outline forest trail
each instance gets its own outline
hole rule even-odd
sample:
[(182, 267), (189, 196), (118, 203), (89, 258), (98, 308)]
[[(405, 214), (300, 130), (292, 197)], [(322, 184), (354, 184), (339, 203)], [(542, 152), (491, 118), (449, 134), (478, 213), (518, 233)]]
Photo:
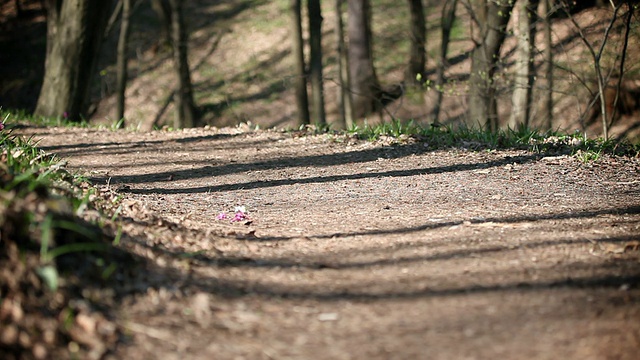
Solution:
[[(68, 161), (68, 168), (90, 177), (98, 186), (115, 190), (122, 198), (122, 247), (150, 260), (145, 288), (121, 300), (117, 322), (131, 337), (113, 355), (121, 359), (636, 359), (640, 343), (640, 160), (607, 156), (586, 164), (571, 156), (536, 154), (522, 150), (476, 151), (461, 149), (435, 150), (420, 142), (388, 146), (383, 141), (372, 143), (335, 135), (311, 135), (270, 131), (244, 132), (235, 129), (137, 133), (94, 129), (28, 128), (20, 131), (39, 140), (39, 147)], [(247, 219), (217, 219), (223, 211), (231, 217), (237, 206), (245, 206)]]

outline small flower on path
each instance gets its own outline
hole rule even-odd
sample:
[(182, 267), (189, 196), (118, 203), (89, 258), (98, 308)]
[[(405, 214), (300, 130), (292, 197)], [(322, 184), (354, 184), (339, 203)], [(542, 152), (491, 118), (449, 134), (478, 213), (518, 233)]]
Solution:
[(0, 131), (2, 131), (5, 127), (6, 126), (2, 123), (0, 123)]
[(248, 219), (248, 216), (242, 211), (236, 211), (234, 218), (230, 221), (232, 222), (236, 222), (241, 221)]
[(223, 220), (227, 219), (227, 214), (223, 212), (219, 213), (216, 217), (217, 220)]
[[(246, 213), (246, 208), (243, 206), (239, 206), (234, 208), (234, 216), (232, 217), (230, 221), (233, 222), (237, 222), (246, 220), (250, 219)], [(221, 212), (216, 216), (216, 220), (225, 220), (230, 218), (225, 212)]]

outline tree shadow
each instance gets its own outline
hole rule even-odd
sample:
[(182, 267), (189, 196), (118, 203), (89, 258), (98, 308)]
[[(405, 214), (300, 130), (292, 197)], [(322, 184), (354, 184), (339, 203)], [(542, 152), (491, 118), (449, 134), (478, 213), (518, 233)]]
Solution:
[[(604, 215), (625, 215), (640, 214), (640, 205), (634, 205), (621, 208), (589, 210), (579, 212), (542, 214), (511, 217), (492, 217), (479, 220), (473, 219), (468, 221), (471, 224), (496, 223), (513, 224), (549, 220), (586, 219)], [(312, 236), (310, 237), (320, 239), (342, 238), (360, 236), (369, 236), (390, 235), (409, 234), (429, 230), (433, 230), (452, 227), (463, 224), (462, 220), (454, 221), (431, 223), (413, 227), (404, 227), (381, 230), (359, 231), (344, 233), (333, 233), (328, 235)], [(247, 238), (246, 241), (282, 241), (295, 239), (291, 237), (269, 237), (257, 238)], [(633, 240), (633, 238), (621, 237), (621, 239), (629, 240)]]
[[(209, 134), (207, 135), (186, 137), (168, 141), (166, 140), (146, 140), (129, 142), (125, 141), (120, 142), (116, 141), (101, 142), (77, 143), (61, 145), (43, 146), (37, 147), (46, 152), (56, 153), (57, 156), (64, 157), (91, 152), (107, 155), (121, 154), (129, 151), (142, 149), (155, 144), (164, 144), (173, 142), (178, 143), (195, 143), (205, 141), (209, 143), (239, 136), (239, 134)], [(156, 152), (157, 148), (149, 151)], [(261, 140), (256, 143), (261, 143)]]
[[(231, 94), (225, 96), (224, 100), (213, 103), (204, 103), (198, 106), (200, 113), (204, 122), (215, 123), (215, 119), (220, 118), (226, 112), (242, 104), (268, 99), (287, 90), (286, 79), (279, 77), (265, 81), (257, 77), (255, 74), (262, 70), (273, 66), (279, 63), (290, 54), (290, 49), (277, 52), (266, 59), (258, 62), (250, 69), (239, 72), (226, 82), (235, 83), (243, 83), (247, 86), (259, 84), (260, 90), (251, 94), (239, 96), (235, 96)], [(225, 85), (225, 81), (219, 81), (211, 82), (203, 82), (195, 85), (199, 92), (204, 92), (218, 90)]]
[[(322, 167), (369, 162), (375, 161), (380, 158), (391, 159), (396, 159), (431, 151), (418, 143), (388, 148), (378, 148), (352, 151), (341, 153), (288, 157), (245, 163), (231, 163), (218, 166), (207, 165), (183, 170), (175, 170), (135, 175), (124, 175), (111, 177), (111, 183), (139, 184), (156, 181), (171, 176), (177, 179), (193, 179), (220, 176), (256, 170), (266, 170), (305, 167)], [(465, 171), (503, 166), (510, 163), (525, 163), (537, 160), (542, 155), (534, 154), (509, 156), (499, 160), (467, 164), (460, 164), (401, 170), (359, 173), (344, 175), (318, 176), (296, 179), (286, 179), (260, 180), (231, 184), (174, 189), (166, 188), (154, 188), (132, 189), (126, 190), (132, 193), (146, 194), (151, 193), (169, 194), (230, 191), (242, 189), (251, 189), (282, 186), (296, 184), (323, 183), (347, 180), (386, 177), (401, 177), (449, 172)], [(97, 177), (90, 180), (97, 182), (105, 182), (105, 178)]]
[[(595, 257), (593, 263), (576, 260), (569, 261), (560, 268), (556, 266), (535, 270), (544, 274), (539, 281), (526, 276), (517, 275), (498, 283), (481, 280), (465, 285), (448, 285), (436, 274), (429, 278), (435, 285), (431, 287), (404, 286), (371, 278), (375, 283), (375, 289), (369, 288), (373, 283), (364, 282), (326, 291), (321, 287), (310, 288), (304, 284), (278, 283), (256, 280), (228, 280), (221, 277), (210, 277), (191, 273), (178, 276), (184, 284), (200, 291), (231, 297), (256, 296), (270, 298), (302, 299), (321, 301), (382, 301), (392, 299), (421, 299), (490, 293), (535, 292), (558, 288), (575, 289), (616, 289), (623, 285), (635, 287), (640, 285), (640, 267), (632, 265), (636, 259), (621, 260), (612, 263)], [(324, 271), (339, 272), (343, 271), (391, 268), (438, 262), (445, 268), (450, 261), (477, 260), (498, 253), (517, 253), (522, 247), (528, 250), (543, 249), (561, 245), (583, 246), (596, 243), (623, 243), (636, 239), (634, 234), (594, 239), (561, 238), (556, 240), (533, 239), (514, 247), (514, 243), (441, 251), (435, 250), (425, 255), (387, 257), (364, 261), (357, 260), (359, 253), (389, 254), (399, 251), (392, 244), (333, 252), (328, 254), (310, 253), (299, 254), (294, 257), (277, 257), (273, 258), (217, 255), (212, 257), (206, 253), (187, 254), (195, 266), (220, 268), (259, 269), (293, 272), (308, 271), (320, 273)], [(507, 217), (483, 220), (483, 222), (515, 223), (553, 219), (572, 219), (589, 218), (607, 214), (626, 215), (640, 214), (640, 206), (632, 206), (624, 208), (586, 210), (576, 213), (533, 214), (521, 217)], [(437, 229), (452, 224), (439, 224), (422, 228), (392, 229), (380, 232), (370, 232), (361, 235), (375, 236)], [(488, 273), (482, 272), (468, 274), (476, 279), (501, 278), (500, 273), (513, 271), (507, 268)], [(170, 258), (184, 258), (185, 252), (155, 249)], [(422, 243), (407, 246), (434, 248), (433, 243)], [(457, 239), (454, 235), (438, 241), (449, 243)], [(564, 275), (569, 271), (578, 275), (569, 277)], [(327, 237), (310, 235), (312, 240)], [(346, 236), (355, 236), (358, 234), (342, 234)], [(381, 287), (388, 290), (375, 290)]]
[[(192, 73), (197, 71), (206, 63), (206, 59), (210, 57), (215, 51), (218, 47), (222, 39), (225, 34), (229, 33), (229, 31), (223, 30), (216, 36), (215, 40), (211, 43), (209, 48), (205, 55), (201, 57), (197, 64), (191, 68)], [(158, 126), (161, 119), (171, 103), (173, 102), (176, 90), (175, 89), (169, 93), (166, 98), (162, 105), (158, 111), (152, 122), (153, 126)], [(200, 119), (202, 115), (201, 113), (202, 111), (200, 107), (196, 109), (197, 114), (197, 118)], [(193, 85), (196, 90), (198, 85)]]
[(301, 300), (313, 300), (326, 302), (349, 301), (378, 301), (406, 299), (419, 299), (440, 298), (458, 296), (468, 296), (476, 294), (497, 293), (506, 294), (519, 292), (538, 292), (551, 289), (563, 288), (576, 289), (617, 289), (624, 285), (630, 285), (637, 286), (640, 282), (640, 272), (636, 271), (628, 275), (591, 276), (561, 279), (548, 281), (521, 281), (496, 284), (445, 287), (441, 288), (426, 288), (422, 290), (418, 290), (383, 292), (374, 292), (351, 290), (325, 291), (321, 289), (307, 290), (269, 284), (261, 284), (234, 282), (218, 279), (198, 277), (192, 279), (195, 287), (202, 291), (225, 294), (238, 294), (237, 297), (252, 296), (257, 296), (269, 298), (281, 298)]

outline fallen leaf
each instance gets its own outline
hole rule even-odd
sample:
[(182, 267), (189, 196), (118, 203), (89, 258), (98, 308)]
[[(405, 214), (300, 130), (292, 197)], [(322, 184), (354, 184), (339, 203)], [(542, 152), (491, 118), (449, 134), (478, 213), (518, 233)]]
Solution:
[(318, 320), (321, 321), (325, 322), (330, 321), (334, 321), (338, 320), (339, 316), (337, 313), (322, 313), (318, 315)]

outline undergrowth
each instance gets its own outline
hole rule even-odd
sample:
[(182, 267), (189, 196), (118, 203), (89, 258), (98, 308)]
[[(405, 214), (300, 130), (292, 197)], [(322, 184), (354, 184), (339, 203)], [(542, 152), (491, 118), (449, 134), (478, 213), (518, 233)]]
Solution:
[[(106, 129), (114, 131), (122, 129), (125, 124), (125, 119), (114, 121), (109, 125), (93, 125), (85, 119), (78, 121), (72, 121), (65, 117), (64, 115), (56, 117), (47, 117), (35, 115), (23, 110), (11, 110), (0, 108), (0, 119), (4, 119), (4, 121), (11, 119), (10, 121), (18, 120), (23, 123), (27, 123), (31, 126), (52, 127), (96, 128), (101, 129)], [(129, 126), (126, 128), (133, 130), (139, 130), (139, 125), (137, 126)]]
[[(11, 131), (13, 116), (5, 114), (0, 128), (0, 327), (2, 334), (0, 345), (0, 358), (84, 358), (100, 356), (118, 339), (116, 327), (104, 336), (96, 334), (96, 346), (82, 343), (79, 336), (86, 331), (75, 320), (76, 316), (103, 318), (102, 314), (93, 310), (94, 300), (85, 298), (88, 288), (109, 289), (116, 279), (112, 275), (126, 263), (132, 262), (130, 255), (112, 246), (112, 240), (97, 224), (84, 220), (80, 214), (93, 207), (94, 190), (84, 178), (73, 175), (65, 170), (65, 162), (39, 149), (34, 139), (14, 135)], [(101, 295), (100, 302), (107, 301), (108, 297)]]
[[(87, 208), (92, 191), (82, 177), (72, 175), (65, 170), (66, 162), (37, 148), (35, 141), (30, 138), (26, 139), (12, 134), (11, 130), (1, 130), (0, 135), (0, 211), (0, 224), (3, 228), (2, 237), (7, 240), (14, 236), (26, 247), (37, 243), (44, 263), (53, 258), (47, 253), (54, 246), (52, 237), (57, 230), (63, 229), (89, 237), (93, 237), (75, 216), (82, 210)], [(25, 219), (29, 224), (27, 233), (15, 226), (16, 223), (22, 223)]]
[[(538, 153), (560, 153), (572, 155), (584, 162), (595, 161), (605, 154), (636, 157), (640, 156), (640, 143), (631, 143), (626, 140), (609, 139), (605, 140), (601, 138), (593, 139), (578, 131), (571, 133), (564, 133), (560, 131), (541, 131), (529, 128), (509, 129), (501, 129), (497, 131), (490, 131), (482, 127), (433, 125), (425, 126), (412, 120), (405, 121), (395, 120), (375, 125), (363, 124), (354, 126), (346, 130), (333, 130), (330, 124), (303, 125), (296, 131), (308, 134), (331, 134), (339, 136), (344, 135), (367, 141), (378, 141), (383, 140), (395, 144), (400, 144), (406, 141), (420, 141), (435, 149), (456, 148), (465, 148), (473, 150), (510, 149), (524, 149)], [(38, 126), (77, 127), (93, 127), (87, 121), (71, 122), (63, 117), (51, 118), (34, 116), (22, 111), (8, 111), (0, 108), (0, 119), (19, 119), (23, 122)], [(118, 131), (123, 121), (118, 121), (107, 127), (101, 125), (96, 127)], [(238, 128), (246, 127), (257, 132), (260, 127), (250, 124), (238, 124)], [(171, 131), (177, 130), (169, 127), (154, 130)]]
[(557, 153), (570, 154), (585, 162), (598, 160), (602, 154), (607, 154), (636, 157), (640, 156), (640, 144), (633, 144), (625, 140), (620, 141), (616, 140), (591, 139), (579, 132), (568, 134), (557, 131), (543, 132), (534, 129), (522, 128), (515, 130), (509, 129), (493, 132), (485, 129), (462, 126), (456, 128), (441, 125), (425, 127), (412, 121), (406, 122), (394, 121), (373, 126), (367, 125), (356, 125), (344, 132), (350, 136), (369, 141), (377, 141), (388, 138), (398, 139), (397, 144), (406, 141), (418, 141), (426, 143), (431, 148), (437, 149), (450, 148), (465, 148), (473, 150), (500, 149), (523, 149), (538, 153)]
[(67, 119), (64, 115), (57, 117), (47, 117), (34, 115), (24, 110), (9, 110), (0, 108), (0, 118), (4, 119), (2, 122), (19, 120), (23, 122), (26, 122), (33, 126), (54, 127), (90, 127), (89, 123), (85, 120), (74, 122)]

